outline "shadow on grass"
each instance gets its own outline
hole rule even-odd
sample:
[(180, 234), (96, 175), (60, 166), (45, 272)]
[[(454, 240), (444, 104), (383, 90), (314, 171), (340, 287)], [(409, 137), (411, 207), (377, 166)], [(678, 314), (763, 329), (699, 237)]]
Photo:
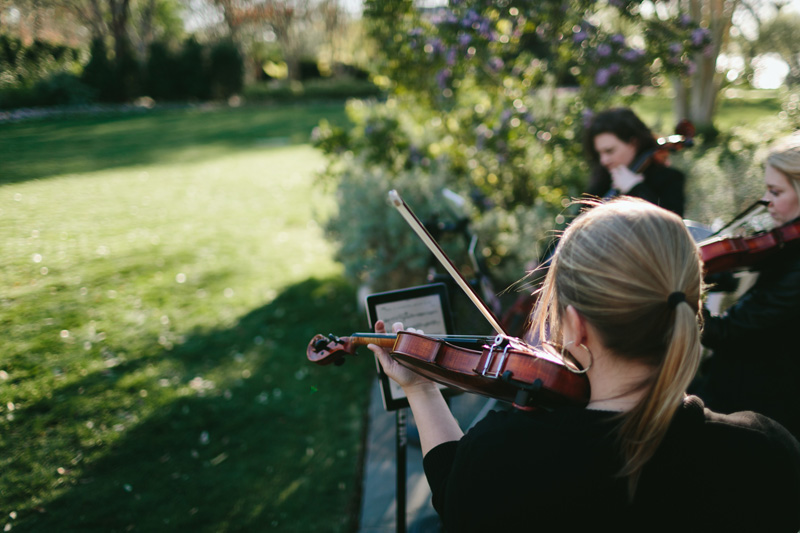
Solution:
[[(50, 398), (20, 411), (5, 444), (11, 449), (35, 442), (46, 449), (48, 442), (74, 447), (75, 465), (66, 464), (65, 482), (54, 500), (40, 501), (30, 498), (13, 523), (14, 531), (262, 531), (269, 528), (297, 531), (352, 531), (357, 524), (362, 453), (372, 365), (364, 362), (333, 368), (314, 367), (305, 359), (305, 345), (318, 332), (353, 333), (363, 321), (356, 310), (354, 290), (340, 278), (309, 279), (284, 290), (274, 301), (243, 316), (233, 328), (193, 334), (173, 350), (157, 356), (172, 359), (180, 370), (168, 387), (158, 388), (159, 376), (150, 376), (149, 394), (142, 395), (142, 383), (126, 381), (150, 363), (147, 357), (119, 365), (110, 373), (95, 373), (53, 392)], [(156, 407), (142, 421), (131, 421), (111, 446), (92, 441), (86, 423), (107, 392), (127, 388), (130, 403), (150, 402)], [(33, 421), (56, 410), (63, 428), (47, 428)], [(20, 463), (11, 476), (22, 475), (37, 465)], [(202, 376), (220, 376), (215, 384)], [(98, 453), (80, 457), (94, 447)], [(70, 468), (81, 473), (70, 477)]]
[(152, 164), (203, 160), (236, 150), (262, 149), (309, 142), (312, 129), (324, 118), (334, 123), (345, 123), (344, 102), (331, 102), (275, 106), (251, 106), (242, 108), (157, 110), (135, 115), (97, 116), (46, 119), (13, 124), (0, 124), (0, 185), (75, 173), (86, 173), (109, 169)]

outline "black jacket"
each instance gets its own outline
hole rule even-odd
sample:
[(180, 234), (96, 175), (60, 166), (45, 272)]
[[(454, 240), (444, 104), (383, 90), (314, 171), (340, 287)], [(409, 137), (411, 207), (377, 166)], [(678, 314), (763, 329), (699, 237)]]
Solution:
[(711, 316), (706, 312), (702, 343), (713, 351), (712, 356), (702, 370), (698, 387), (691, 389), (703, 398), (709, 408), (722, 412), (753, 410), (775, 419), (800, 438), (800, 319), (800, 243), (791, 243), (762, 266), (757, 282), (743, 296), (722, 315)]
[(708, 411), (697, 397), (689, 397), (678, 411), (663, 442), (642, 473), (634, 501), (628, 502), (626, 481), (616, 475), (622, 465), (614, 432), (618, 424), (617, 413), (571, 408), (532, 412), (492, 412), (460, 440), (439, 445), (426, 454), (423, 463), (432, 492), (432, 501), (448, 533), (499, 531), (585, 532), (590, 531), (639, 532), (797, 532), (800, 527), (800, 445), (785, 429), (769, 419), (753, 413), (721, 415)]
[[(625, 195), (641, 198), (683, 216), (685, 200), (684, 189), (685, 176), (682, 172), (676, 169), (658, 164), (652, 164), (642, 172), (645, 180), (631, 189)], [(603, 197), (607, 196), (611, 188), (611, 177), (607, 170), (601, 167), (596, 170), (591, 179), (586, 193), (593, 196)]]

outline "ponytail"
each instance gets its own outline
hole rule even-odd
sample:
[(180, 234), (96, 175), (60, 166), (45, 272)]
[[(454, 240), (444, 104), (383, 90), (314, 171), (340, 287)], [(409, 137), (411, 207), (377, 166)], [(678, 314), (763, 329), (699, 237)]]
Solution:
[(558, 343), (562, 338), (561, 315), (568, 306), (573, 306), (597, 331), (603, 345), (619, 358), (642, 361), (653, 369), (648, 378), (636, 387), (644, 392), (640, 400), (631, 410), (621, 414), (617, 437), (624, 464), (618, 474), (627, 479), (629, 499), (633, 499), (643, 469), (658, 449), (699, 365), (701, 353), (699, 321), (702, 264), (696, 246), (681, 219), (675, 214), (641, 200), (626, 198), (605, 203), (587, 202), (595, 207), (583, 213), (567, 228), (555, 253), (534, 312), (533, 325), (541, 339), (552, 339)]
[(618, 474), (627, 478), (629, 500), (634, 497), (642, 469), (656, 452), (666, 434), (675, 413), (680, 405), (685, 393), (699, 366), (701, 355), (700, 335), (697, 323), (697, 313), (688, 303), (679, 303), (674, 310), (674, 322), (672, 334), (666, 353), (658, 367), (650, 386), (641, 401), (630, 411), (624, 414), (618, 433), (618, 440), (625, 464)]

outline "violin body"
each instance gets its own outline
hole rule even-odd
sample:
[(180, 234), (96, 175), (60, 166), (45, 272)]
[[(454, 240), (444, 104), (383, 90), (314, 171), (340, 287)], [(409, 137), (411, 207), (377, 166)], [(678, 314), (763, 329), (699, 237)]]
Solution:
[(771, 230), (746, 237), (733, 237), (712, 239), (699, 244), (700, 255), (703, 260), (707, 275), (722, 272), (756, 267), (760, 263), (768, 259), (786, 246), (800, 244), (800, 220)]
[(670, 154), (694, 146), (694, 142), (693, 137), (695, 132), (694, 127), (689, 121), (684, 119), (676, 128), (676, 134), (670, 136), (657, 139), (657, 145), (654, 149), (649, 150), (642, 154), (633, 161), (629, 167), (634, 173), (640, 173), (653, 163), (666, 165)]
[(341, 361), (341, 352), (354, 349), (356, 345), (374, 343), (388, 348), (391, 356), (401, 364), (430, 379), (447, 386), (510, 402), (520, 409), (566, 405), (582, 406), (588, 404), (590, 388), (585, 374), (577, 373), (556, 357), (542, 350), (535, 349), (517, 339), (501, 335), (485, 339), (481, 350), (464, 347), (440, 339), (410, 332), (400, 332), (396, 336), (384, 335), (363, 336), (372, 340), (366, 342), (352, 337), (344, 339), (332, 338), (330, 344), (325, 344), (326, 337), (318, 335), (310, 342), (307, 352), (308, 359), (319, 364), (327, 364), (332, 359)]

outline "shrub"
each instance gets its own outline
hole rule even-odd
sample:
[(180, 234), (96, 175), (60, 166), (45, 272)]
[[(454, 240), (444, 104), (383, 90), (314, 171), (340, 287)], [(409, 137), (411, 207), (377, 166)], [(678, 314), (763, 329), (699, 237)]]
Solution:
[(86, 85), (94, 90), (96, 96), (99, 101), (109, 101), (113, 100), (114, 92), (113, 80), (115, 75), (113, 66), (108, 57), (108, 53), (104, 40), (99, 38), (93, 40), (90, 49), (90, 58), (83, 70), (81, 77), (81, 81)]
[(124, 43), (119, 49), (119, 56), (114, 59), (113, 66), (113, 84), (112, 82), (113, 91), (111, 97), (113, 102), (127, 102), (131, 101), (142, 94), (142, 67), (136, 58), (132, 49), (129, 43)]
[[(315, 143), (329, 155), (329, 165), (320, 177), (323, 183), (337, 187), (342, 206), (358, 205), (358, 217), (344, 207), (326, 222), (326, 228), (339, 246), (338, 259), (344, 263), (348, 276), (361, 281), (369, 279), (373, 287), (382, 289), (420, 283), (428, 256), (398, 214), (386, 209), (386, 191), (397, 187), (421, 218), (427, 218), (441, 208), (445, 186), (468, 198), (477, 192), (486, 202), (468, 208), (481, 244), (481, 252), (501, 281), (510, 283), (520, 277), (526, 265), (537, 258), (548, 241), (556, 214), (562, 209), (561, 197), (569, 190), (551, 185), (558, 182), (567, 187), (581, 176), (579, 161), (558, 150), (549, 155), (535, 138), (517, 139), (492, 148), (490, 131), (500, 132), (507, 127), (508, 117), (497, 116), (490, 110), (478, 113), (466, 111), (466, 105), (456, 117), (448, 117), (416, 104), (410, 99), (390, 98), (386, 103), (353, 101), (348, 103), (347, 110), (353, 125), (349, 132), (322, 123), (315, 133)], [(558, 175), (534, 173), (539, 167), (519, 166), (522, 160), (560, 163)], [(463, 242), (456, 242), (460, 265), (469, 268)], [(527, 189), (515, 197), (514, 172)], [(470, 99), (478, 96), (464, 93)], [(385, 231), (384, 239), (376, 237)]]
[(147, 62), (145, 68), (145, 91), (148, 95), (157, 100), (174, 100), (181, 97), (179, 76), (181, 71), (178, 59), (171, 51), (165, 42), (155, 41), (149, 46)]
[(235, 44), (230, 41), (222, 41), (217, 43), (211, 48), (209, 64), (209, 76), (211, 88), (212, 97), (226, 99), (241, 92), (243, 86), (244, 66), (242, 56)]
[(59, 44), (38, 40), (34, 40), (29, 46), (25, 46), (20, 39), (0, 33), (0, 87), (18, 86), (23, 87), (31, 87), (36, 83), (49, 77), (56, 73), (74, 71), (78, 66), (79, 50)]
[(178, 93), (189, 99), (196, 99), (201, 100), (210, 97), (210, 92), (206, 54), (204, 46), (197, 41), (194, 37), (190, 37), (183, 44), (179, 58), (179, 76)]
[(62, 72), (55, 74), (48, 79), (39, 81), (33, 88), (33, 97), (37, 106), (74, 105), (83, 105), (91, 103), (94, 98), (94, 91), (81, 81), (80, 77), (71, 73)]
[(304, 81), (318, 79), (322, 77), (319, 67), (315, 59), (302, 59), (298, 62), (299, 80)]
[(279, 81), (252, 84), (244, 88), (243, 95), (248, 101), (256, 102), (261, 101), (291, 101), (315, 99), (341, 99), (379, 97), (382, 93), (381, 89), (369, 81), (356, 80), (345, 78), (327, 78), (301, 83), (297, 82)]

